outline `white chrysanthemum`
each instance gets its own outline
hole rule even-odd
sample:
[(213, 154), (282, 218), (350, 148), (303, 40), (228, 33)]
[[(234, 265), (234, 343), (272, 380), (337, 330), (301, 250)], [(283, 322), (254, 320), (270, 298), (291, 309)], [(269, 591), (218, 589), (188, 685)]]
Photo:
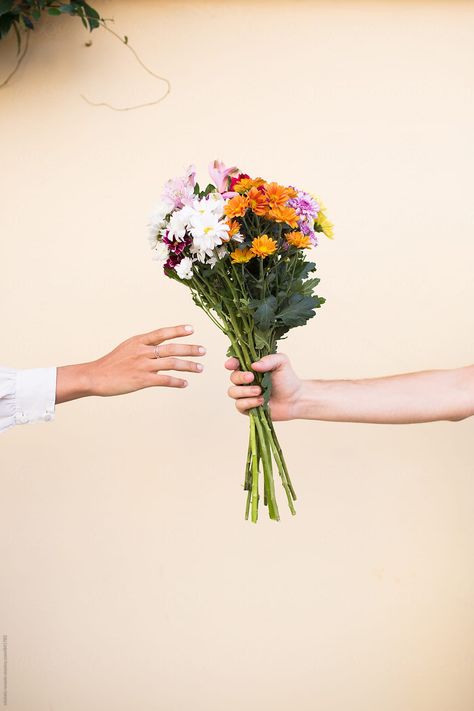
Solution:
[(161, 231), (166, 226), (166, 217), (173, 209), (173, 205), (166, 201), (161, 201), (155, 208), (152, 213), (148, 225), (148, 238), (153, 249), (156, 245), (156, 242)]
[(161, 262), (167, 261), (169, 254), (169, 248), (164, 242), (158, 241), (153, 251), (153, 260)]
[(175, 270), (179, 278), (184, 279), (191, 279), (193, 276), (193, 263), (192, 259), (188, 257), (184, 257), (178, 265), (176, 265)]
[(206, 214), (200, 215), (193, 214), (189, 228), (191, 234), (193, 238), (193, 246), (198, 250), (208, 250), (221, 245), (223, 240), (228, 240), (229, 225), (219, 219), (217, 215), (211, 212), (207, 212)]
[(216, 264), (217, 262), (227, 256), (228, 252), (227, 247), (223, 245), (215, 249), (211, 257), (207, 259), (207, 263), (212, 269)]
[(236, 242), (238, 243), (242, 243), (244, 241), (244, 237), (240, 232), (233, 235), (233, 237), (231, 239)]
[(224, 217), (224, 211), (225, 201), (219, 193), (215, 192), (212, 192), (204, 198), (195, 198), (192, 204), (193, 209), (196, 215), (205, 215), (211, 213), (218, 215), (220, 217)]
[(207, 257), (212, 257), (213, 253), (213, 250), (204, 250), (198, 249), (193, 245), (191, 245), (190, 248), (191, 253), (192, 253), (196, 260), (202, 263), (206, 263)]
[(191, 206), (186, 206), (176, 211), (172, 214), (168, 224), (169, 236), (170, 238), (181, 242), (184, 239), (186, 231), (188, 227), (190, 216), (193, 212)]
[(209, 203), (210, 208), (212, 212), (220, 217), (224, 217), (224, 211), (225, 201), (223, 197), (217, 192), (212, 192), (208, 195), (207, 199)]

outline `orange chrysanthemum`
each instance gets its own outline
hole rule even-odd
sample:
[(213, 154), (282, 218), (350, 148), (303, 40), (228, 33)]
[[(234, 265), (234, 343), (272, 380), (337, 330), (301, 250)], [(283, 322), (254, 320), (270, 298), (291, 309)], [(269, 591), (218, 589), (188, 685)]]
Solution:
[(278, 207), (284, 207), (290, 198), (290, 194), (289, 189), (282, 186), (276, 183), (268, 183), (270, 184), (265, 184), (264, 189), (270, 209)]
[(264, 193), (256, 188), (257, 187), (252, 187), (249, 191), (247, 196), (249, 208), (257, 215), (262, 216), (266, 214), (268, 210), (268, 204), (267, 199)]
[(291, 228), (296, 228), (298, 224), (298, 216), (294, 209), (290, 207), (286, 207), (275, 207), (270, 210), (268, 214), (269, 218), (278, 222), (282, 222), (288, 224)]
[(254, 178), (256, 179), (248, 178), (242, 178), (232, 186), (232, 190), (241, 194), (243, 194), (249, 191), (254, 187), (258, 187), (266, 182), (261, 178)]
[(255, 255), (252, 249), (248, 248), (238, 249), (232, 252), (231, 252), (230, 256), (233, 263), (245, 263), (250, 261)]
[(274, 253), (277, 249), (277, 243), (271, 238), (265, 234), (253, 239), (252, 244), (251, 250), (257, 257), (265, 258), (270, 255)]
[(296, 231), (288, 234), (286, 238), (288, 243), (293, 246), (300, 249), (309, 248), (312, 246), (309, 236), (305, 235), (300, 231)]
[(248, 201), (246, 197), (238, 195), (228, 201), (224, 208), (224, 213), (230, 218), (239, 217), (244, 215), (248, 207)]
[(288, 187), (287, 190), (290, 198), (296, 198), (298, 195), (298, 191), (291, 187)]
[(229, 227), (228, 235), (229, 239), (233, 237), (240, 232), (240, 225), (238, 221), (236, 220), (229, 220), (228, 219), (227, 224)]

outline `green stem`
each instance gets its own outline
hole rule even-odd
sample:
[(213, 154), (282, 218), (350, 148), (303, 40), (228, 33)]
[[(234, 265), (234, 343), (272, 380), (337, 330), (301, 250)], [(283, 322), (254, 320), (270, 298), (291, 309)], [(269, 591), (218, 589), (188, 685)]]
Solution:
[(256, 523), (258, 519), (258, 500), (259, 496), (258, 489), (258, 470), (257, 451), (256, 440), (255, 417), (254, 413), (251, 410), (250, 415), (250, 437), (252, 452), (252, 479), (251, 502), (251, 518), (252, 522)]
[(275, 495), (271, 457), (271, 453), (267, 437), (262, 422), (262, 416), (263, 412), (261, 408), (256, 408), (255, 417), (255, 422), (259, 438), (260, 449), (262, 457), (263, 466), (269, 513), (271, 520), (279, 520), (279, 513)]
[(266, 419), (272, 433), (274, 442), (278, 452), (288, 484), (290, 490), (292, 495), (293, 501), (297, 501), (297, 497), (292, 484), (289, 474), (285, 459), (280, 445), (278, 439), (271, 417), (267, 414)]
[(275, 432), (270, 429), (267, 418), (266, 413), (262, 412), (262, 421), (268, 435), (268, 440), (270, 443), (273, 453), (287, 498), (289, 507), (293, 516), (296, 512), (293, 503), (293, 493), (286, 475), (285, 466), (280, 455), (278, 440), (277, 441)]

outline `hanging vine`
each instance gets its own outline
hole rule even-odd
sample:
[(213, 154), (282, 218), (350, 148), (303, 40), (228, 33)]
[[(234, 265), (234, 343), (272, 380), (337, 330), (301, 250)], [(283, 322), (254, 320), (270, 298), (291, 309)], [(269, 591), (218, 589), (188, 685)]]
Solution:
[[(127, 111), (154, 105), (163, 101), (170, 92), (171, 88), (169, 80), (153, 72), (141, 59), (134, 48), (130, 45), (128, 37), (120, 35), (107, 25), (113, 20), (102, 18), (98, 11), (86, 2), (82, 0), (67, 3), (56, 0), (0, 0), (0, 41), (12, 33), (16, 36), (17, 60), (13, 69), (0, 84), (0, 89), (6, 86), (19, 69), (28, 51), (30, 32), (35, 29), (35, 25), (43, 15), (57, 16), (66, 15), (78, 17), (86, 29), (90, 32), (100, 27), (105, 29), (126, 46), (140, 66), (149, 74), (166, 85), (165, 94), (152, 101), (131, 106), (116, 107), (106, 102), (94, 102), (81, 95), (86, 102), (94, 106), (103, 106), (116, 111)], [(91, 42), (87, 41), (85, 46), (90, 46)]]

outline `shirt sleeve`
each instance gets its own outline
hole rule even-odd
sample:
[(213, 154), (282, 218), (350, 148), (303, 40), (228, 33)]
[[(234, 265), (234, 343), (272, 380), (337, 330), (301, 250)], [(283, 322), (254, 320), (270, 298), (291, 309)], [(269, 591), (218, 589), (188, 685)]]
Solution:
[(0, 367), (0, 432), (18, 424), (26, 424), (41, 421), (51, 421), (55, 416), (56, 382), (57, 369), (55, 367), (34, 369), (18, 370)]

